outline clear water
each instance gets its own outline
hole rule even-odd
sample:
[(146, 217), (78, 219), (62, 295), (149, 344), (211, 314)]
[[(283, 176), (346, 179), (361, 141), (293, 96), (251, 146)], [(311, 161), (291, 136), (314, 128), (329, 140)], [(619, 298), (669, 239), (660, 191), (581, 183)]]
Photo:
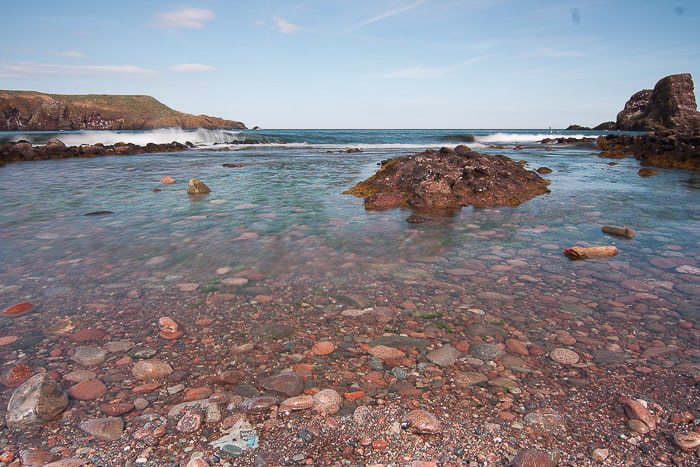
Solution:
[[(475, 210), (467, 207), (455, 215), (416, 226), (405, 222), (409, 211), (365, 212), (360, 199), (340, 193), (372, 174), (382, 159), (415, 152), (422, 139), (404, 139), (412, 148), (370, 146), (396, 140), (396, 135), (370, 131), (364, 140), (369, 148), (359, 153), (328, 152), (328, 140), (322, 147), (254, 146), (225, 150), (197, 149), (180, 153), (40, 161), (10, 164), (0, 168), (0, 187), (4, 196), (0, 215), (0, 304), (6, 306), (23, 300), (50, 302), (63, 294), (75, 294), (85, 300), (102, 286), (166, 287), (175, 282), (206, 283), (217, 278), (215, 269), (226, 266), (236, 269), (252, 268), (289, 283), (311, 287), (342, 283), (355, 274), (374, 284), (430, 279), (460, 281), (466, 288), (479, 282), (479, 271), (503, 271), (492, 277), (534, 277), (535, 283), (494, 282), (489, 288), (524, 296), (531, 292), (561, 294), (561, 277), (603, 280), (615, 273), (654, 283), (653, 297), (640, 296), (635, 300), (693, 309), (700, 279), (697, 273), (657, 268), (649, 261), (660, 256), (697, 268), (700, 262), (700, 174), (679, 170), (662, 170), (658, 177), (640, 178), (638, 162), (628, 158), (611, 167), (587, 149), (556, 147), (551, 152), (533, 143), (524, 150), (483, 148), (484, 152), (527, 160), (529, 168), (550, 167), (551, 192), (513, 208)], [(621, 253), (614, 259), (591, 262), (569, 262), (560, 251), (576, 245), (617, 245)], [(631, 226), (638, 234), (633, 241), (606, 236), (599, 229), (606, 224)], [(201, 178), (213, 191), (210, 195), (194, 198), (185, 193), (188, 178)], [(359, 130), (348, 139), (342, 131), (325, 136), (339, 146), (362, 143)], [(607, 300), (633, 293), (611, 282)], [(286, 138), (313, 140), (316, 134), (289, 130)], [(471, 267), (477, 274), (455, 278), (451, 271)], [(178, 183), (163, 186), (158, 180), (168, 174)], [(83, 216), (102, 209), (115, 212), (106, 216)], [(246, 164), (239, 168), (223, 168), (222, 163)], [(525, 143), (537, 132), (523, 132)], [(605, 299), (594, 289), (592, 299)]]

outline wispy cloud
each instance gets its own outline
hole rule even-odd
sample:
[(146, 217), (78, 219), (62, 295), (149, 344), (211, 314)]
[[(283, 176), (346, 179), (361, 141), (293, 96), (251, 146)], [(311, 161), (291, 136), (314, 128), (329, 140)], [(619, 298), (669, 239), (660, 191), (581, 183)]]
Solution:
[(414, 9), (424, 4), (428, 0), (420, 0), (402, 7), (388, 10), (365, 21), (350, 27), (345, 31), (348, 32), (353, 31), (374, 23), (381, 21), (385, 19), (393, 17)]
[(86, 54), (82, 52), (78, 51), (58, 51), (60, 52), (55, 52), (54, 55), (71, 58), (82, 58), (86, 57)]
[(107, 76), (134, 77), (138, 78), (151, 77), (157, 74), (155, 70), (143, 68), (138, 66), (126, 64), (120, 65), (69, 65), (47, 64), (23, 62), (21, 63), (0, 64), (0, 77), (5, 78), (38, 78), (61, 75), (64, 76)]
[(208, 9), (200, 8), (181, 8), (183, 9), (174, 10), (158, 14), (155, 25), (161, 27), (182, 28), (201, 29), (204, 25), (204, 21), (211, 20), (215, 18), (214, 12)]
[(294, 34), (300, 32), (304, 30), (303, 28), (295, 24), (291, 23), (280, 17), (274, 16), (272, 19), (280, 32), (284, 34)]
[(170, 68), (171, 71), (188, 73), (206, 72), (213, 71), (216, 69), (211, 66), (203, 64), (179, 64), (171, 67)]
[(429, 79), (442, 78), (450, 76), (460, 69), (464, 67), (482, 62), (488, 59), (491, 56), (485, 55), (472, 58), (468, 60), (454, 64), (439, 66), (431, 66), (417, 65), (386, 73), (379, 75), (379, 78), (390, 79)]

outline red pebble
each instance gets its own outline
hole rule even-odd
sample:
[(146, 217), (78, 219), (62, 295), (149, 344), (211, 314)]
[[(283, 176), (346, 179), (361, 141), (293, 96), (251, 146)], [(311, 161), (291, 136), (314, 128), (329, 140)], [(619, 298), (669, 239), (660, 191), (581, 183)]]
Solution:
[(23, 302), (8, 307), (4, 309), (2, 313), (5, 315), (15, 317), (24, 315), (30, 313), (34, 309), (34, 305), (28, 302)]

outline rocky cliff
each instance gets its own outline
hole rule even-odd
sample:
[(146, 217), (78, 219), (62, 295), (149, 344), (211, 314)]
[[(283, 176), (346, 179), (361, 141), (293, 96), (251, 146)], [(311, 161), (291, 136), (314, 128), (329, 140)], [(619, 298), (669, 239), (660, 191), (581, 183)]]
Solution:
[(700, 133), (700, 114), (697, 110), (692, 76), (688, 73), (667, 76), (658, 81), (653, 90), (645, 89), (634, 94), (627, 102), (624, 108), (617, 116), (617, 130), (655, 131), (662, 130), (671, 130), (677, 133)]
[(188, 129), (202, 128), (213, 129), (245, 129), (244, 123), (203, 115), (193, 115), (175, 111), (149, 96), (133, 95), (67, 95), (47, 94), (30, 91), (0, 91), (0, 131), (73, 130), (138, 130), (173, 127)]

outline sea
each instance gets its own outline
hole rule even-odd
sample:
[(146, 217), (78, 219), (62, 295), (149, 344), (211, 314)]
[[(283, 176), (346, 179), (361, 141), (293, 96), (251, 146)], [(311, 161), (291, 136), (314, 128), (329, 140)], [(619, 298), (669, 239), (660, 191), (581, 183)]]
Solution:
[[(540, 294), (562, 300), (571, 294), (571, 282), (586, 288), (586, 306), (623, 311), (626, 306), (662, 307), (695, 318), (700, 296), (700, 173), (676, 169), (659, 169), (659, 175), (640, 178), (636, 159), (601, 159), (592, 144), (562, 144), (544, 139), (565, 137), (577, 140), (607, 134), (595, 131), (480, 129), (398, 130), (164, 130), (148, 131), (0, 132), (0, 142), (26, 140), (38, 145), (57, 137), (67, 145), (190, 142), (192, 148), (176, 153), (51, 160), (13, 163), (0, 167), (0, 186), (3, 196), (0, 219), (0, 306), (26, 301), (42, 304), (57, 314), (110, 293), (189, 290), (181, 284), (196, 284), (196, 294), (241, 292), (224, 280), (239, 271), (257, 271), (304, 303), (310, 294), (368, 290), (437, 280), (524, 298)], [(417, 226), (404, 221), (412, 212), (400, 209), (378, 212), (366, 212), (361, 199), (341, 193), (373, 174), (384, 159), (460, 143), (487, 154), (502, 154), (525, 163), (530, 170), (548, 166), (551, 192), (514, 207), (479, 209), (466, 207), (450, 216), (430, 216), (427, 222)], [(572, 246), (616, 245), (619, 255), (603, 260), (572, 262), (561, 251)], [(630, 226), (637, 234), (632, 240), (602, 234), (603, 225)], [(190, 178), (198, 178), (212, 189), (208, 196), (189, 197), (185, 189)], [(172, 185), (158, 182), (167, 175), (177, 180)], [(100, 210), (112, 213), (87, 216)]]

